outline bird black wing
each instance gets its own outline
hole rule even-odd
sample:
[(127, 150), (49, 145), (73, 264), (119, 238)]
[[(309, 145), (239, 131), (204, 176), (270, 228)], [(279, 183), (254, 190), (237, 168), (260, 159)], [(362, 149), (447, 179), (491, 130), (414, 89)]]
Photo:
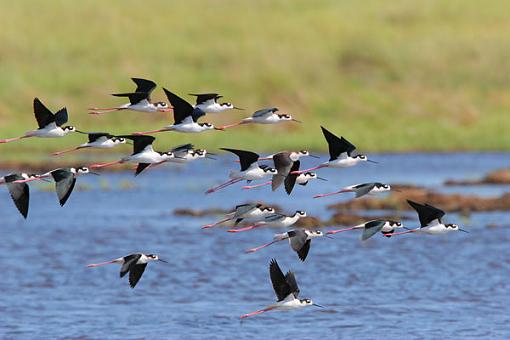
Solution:
[(356, 195), (356, 199), (357, 198), (361, 197), (367, 194), (374, 188), (376, 184), (374, 183), (363, 183), (365, 184), (361, 184), (354, 187), (354, 191)]
[(252, 204), (245, 204), (237, 205), (235, 208), (234, 214), (233, 218), (238, 218), (244, 215), (254, 209), (261, 206), (262, 205), (254, 203)]
[(222, 97), (222, 96), (216, 93), (209, 93), (195, 94), (191, 94), (191, 93), (188, 95), (195, 96), (196, 96), (196, 105), (198, 105), (203, 103), (212, 99), (212, 100), (216, 101), (218, 99)]
[(272, 114), (278, 111), (278, 108), (274, 107), (270, 107), (272, 108), (266, 108), (259, 110), (255, 111), (252, 115), (253, 118), (262, 117), (267, 115)]
[(76, 181), (75, 175), (71, 171), (69, 168), (65, 168), (61, 169), (57, 169), (51, 172), (52, 177), (55, 181), (56, 187), (56, 192), (61, 206), (65, 206), (64, 205), (70, 196), (74, 188)]
[(310, 239), (307, 239), (301, 249), (297, 251), (298, 256), (300, 260), (304, 262), (307, 256), (310, 249), (311, 241)]
[(114, 137), (111, 134), (103, 132), (95, 132), (93, 133), (88, 133), (88, 142), (91, 143), (92, 143), (98, 140), (98, 139), (102, 137), (106, 137), (108, 139)]
[(147, 265), (147, 263), (142, 263), (144, 264), (134, 264), (130, 266), (129, 275), (129, 281), (131, 288), (135, 288), (136, 285), (142, 276), (144, 272)]
[(181, 152), (188, 151), (193, 149), (194, 145), (190, 143), (186, 144), (185, 144), (177, 146), (172, 149), (171, 148), (171, 152), (176, 153)]
[(321, 126), (322, 131), (325, 138), (327, 142), (329, 147), (330, 161), (337, 159), (342, 153), (347, 153), (349, 156), (357, 148), (343, 137), (339, 138), (328, 130)]
[(4, 178), (7, 184), (8, 189), (11, 197), (16, 207), (23, 217), (26, 219), (28, 214), (29, 204), (29, 187), (27, 183), (12, 183), (17, 180), (21, 180), (24, 178), (18, 174), (13, 175), (9, 175)]
[(386, 222), (387, 221), (375, 220), (366, 223), (362, 234), (361, 240), (364, 241), (368, 239), (374, 235), (381, 230)]
[(120, 272), (120, 276), (121, 278), (125, 276), (130, 269), (132, 265), (136, 264), (136, 262), (140, 259), (141, 255), (141, 254), (137, 253), (139, 254), (131, 254), (124, 257), (124, 262), (121, 268)]
[(241, 171), (244, 171), (248, 169), (252, 164), (257, 162), (259, 157), (259, 155), (253, 152), (243, 150), (239, 150), (227, 148), (219, 148), (222, 150), (234, 153), (235, 154), (239, 157), (241, 167)]
[(286, 278), (280, 268), (276, 260), (272, 259), (269, 266), (270, 276), (274, 291), (277, 297), (277, 301), (282, 301), (293, 292), (293, 291)]
[(294, 273), (290, 271), (288, 271), (285, 277), (285, 279), (291, 291), (295, 298), (298, 298), (300, 292)]
[(48, 125), (49, 124), (55, 122), (55, 117), (51, 111), (36, 97), (33, 102), (33, 106), (35, 117), (37, 121), (39, 128), (41, 129)]
[(129, 139), (133, 141), (133, 154), (136, 154), (142, 152), (147, 146), (152, 144), (154, 142), (155, 138), (156, 137), (145, 135), (122, 135), (116, 137), (120, 138), (124, 138)]
[(66, 123), (67, 123), (68, 119), (68, 113), (66, 108), (65, 107), (61, 109), (54, 115), (55, 122), (57, 126), (61, 126)]
[(427, 204), (423, 205), (412, 201), (407, 199), (408, 204), (416, 210), (418, 214), (420, 222), (422, 228), (428, 226), (432, 221), (437, 220), (441, 221), (441, 219), (445, 214), (445, 212), (437, 208)]
[(149, 166), (152, 165), (149, 163), (139, 163), (137, 166), (135, 173), (135, 176), (139, 175), (142, 172)]
[(142, 92), (147, 94), (147, 99), (149, 99), (149, 96), (152, 91), (157, 87), (156, 83), (150, 80), (139, 78), (131, 78), (133, 82), (137, 85), (135, 92), (138, 93)]
[(187, 118), (185, 117), (191, 116), (194, 120), (194, 109), (192, 105), (185, 100), (173, 93), (164, 88), (163, 89), (170, 103), (173, 108), (174, 118), (174, 124), (179, 124), (183, 122)]
[(284, 181), (284, 183), (285, 189), (288, 195), (290, 195), (295, 185), (297, 178), (300, 175), (296, 174), (292, 174), (292, 172), (297, 171), (299, 170), (300, 166), (300, 162), (299, 160), (294, 162), (290, 171), (289, 175), (287, 175)]
[(272, 191), (274, 191), (283, 183), (285, 179), (289, 174), (291, 170), (294, 163), (291, 159), (289, 152), (281, 152), (276, 154), (272, 156), (274, 163), (275, 167), (277, 170), (277, 174), (272, 176)]
[(143, 92), (136, 92), (134, 93), (122, 93), (112, 94), (112, 96), (121, 97), (127, 97), (129, 100), (131, 105), (134, 105), (144, 100), (146, 100), (150, 102), (150, 97), (149, 93)]

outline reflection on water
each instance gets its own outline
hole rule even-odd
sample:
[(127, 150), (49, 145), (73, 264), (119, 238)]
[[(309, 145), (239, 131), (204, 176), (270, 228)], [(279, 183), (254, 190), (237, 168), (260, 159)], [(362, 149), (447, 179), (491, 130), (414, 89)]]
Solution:
[[(372, 156), (380, 165), (365, 164), (351, 169), (320, 171), (330, 181), (310, 183), (307, 187), (298, 187), (290, 198), (282, 192), (272, 193), (268, 187), (244, 192), (239, 185), (206, 197), (202, 191), (226, 178), (229, 168), (237, 165), (229, 160), (199, 162), (183, 168), (160, 168), (134, 179), (130, 173), (105, 174), (99, 179), (93, 176), (79, 178), (86, 190), (74, 192), (64, 208), (59, 208), (54, 192), (33, 188), (29, 220), (23, 221), (11, 203), (5, 188), (1, 188), (3, 207), (0, 212), (2, 227), (0, 261), (2, 272), (0, 283), (0, 338), (208, 338), (237, 336), (241, 338), (336, 338), (453, 338), (476, 337), (507, 338), (510, 319), (508, 285), (510, 259), (509, 236), (507, 228), (486, 228), (488, 224), (510, 225), (510, 214), (502, 212), (472, 214), (468, 221), (455, 214), (446, 214), (447, 222), (462, 222), (471, 234), (456, 233), (441, 237), (410, 235), (389, 239), (377, 236), (362, 244), (356, 232), (339, 234), (334, 239), (314, 239), (308, 259), (302, 264), (284, 241), (252, 255), (243, 250), (269, 241), (276, 230), (264, 229), (235, 234), (226, 233), (223, 229), (203, 230), (199, 226), (215, 219), (178, 217), (172, 215), (173, 208), (215, 206), (227, 208), (248, 199), (256, 199), (284, 206), (289, 212), (300, 208), (312, 215), (329, 214), (323, 206), (348, 197), (312, 200), (314, 194), (351, 184), (375, 180), (391, 183), (413, 183), (448, 191), (498, 195), (507, 190), (505, 186), (459, 187), (441, 188), (442, 181), (451, 178), (477, 178), (494, 169), (508, 166), (508, 154), (475, 154), (452, 154), (380, 155)], [(274, 297), (268, 276), (268, 262), (275, 256), (284, 270), (294, 269), (303, 295), (329, 307), (324, 310), (310, 308), (290, 313), (274, 312), (240, 322), (238, 316), (274, 302)], [(135, 290), (130, 289), (126, 281), (118, 279), (118, 266), (88, 269), (85, 264), (117, 257), (136, 251), (154, 252), (171, 261), (169, 265), (151, 263)], [(304, 166), (313, 165), (314, 159), (305, 159)]]

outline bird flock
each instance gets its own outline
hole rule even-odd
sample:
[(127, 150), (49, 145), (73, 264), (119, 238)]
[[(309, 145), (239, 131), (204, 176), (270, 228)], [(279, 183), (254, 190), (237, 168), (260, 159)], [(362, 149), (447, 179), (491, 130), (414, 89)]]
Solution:
[[(207, 114), (217, 114), (231, 109), (244, 110), (228, 102), (220, 103), (222, 96), (216, 93), (194, 93), (189, 95), (196, 97), (196, 104), (192, 104), (163, 87), (168, 102), (151, 102), (151, 94), (157, 86), (153, 81), (139, 78), (131, 78), (137, 88), (132, 92), (112, 94), (116, 97), (127, 98), (130, 103), (108, 108), (89, 108), (89, 115), (99, 115), (127, 110), (142, 112), (173, 112), (174, 123), (155, 130), (138, 132), (127, 135), (117, 135), (104, 132), (83, 132), (72, 126), (64, 126), (70, 118), (65, 107), (53, 113), (36, 97), (33, 102), (33, 108), (38, 128), (17, 137), (1, 139), (0, 143), (7, 143), (29, 138), (60, 138), (74, 132), (87, 135), (87, 141), (75, 147), (54, 152), (53, 157), (84, 149), (110, 149), (123, 144), (132, 143), (132, 153), (114, 161), (77, 167), (58, 168), (41, 174), (13, 173), (0, 177), (0, 184), (5, 184), (16, 207), (23, 217), (27, 219), (29, 207), (29, 181), (53, 181), (60, 206), (64, 206), (73, 191), (78, 177), (85, 174), (99, 175), (94, 170), (129, 162), (136, 166), (135, 177), (147, 169), (166, 163), (188, 163), (203, 158), (216, 159), (206, 149), (197, 149), (191, 144), (183, 144), (166, 151), (155, 151), (152, 145), (155, 139), (151, 134), (168, 131), (187, 133), (199, 133), (211, 130), (221, 131), (246, 124), (274, 124), (286, 122), (302, 123), (288, 114), (281, 114), (276, 107), (265, 108), (256, 111), (250, 116), (233, 123), (218, 127), (206, 122), (200, 124), (199, 119)], [(255, 152), (230, 148), (220, 148), (236, 156), (239, 167), (230, 171), (225, 182), (207, 190), (205, 194), (211, 194), (242, 181), (248, 182), (242, 189), (247, 190), (271, 185), (272, 192), (283, 186), (286, 193), (290, 196), (296, 184), (305, 186), (312, 180), (327, 180), (314, 172), (323, 168), (343, 168), (355, 166), (363, 162), (378, 163), (356, 151), (356, 146), (343, 137), (338, 136), (321, 126), (329, 151), (329, 160), (307, 169), (301, 169), (300, 157), (320, 158), (305, 150), (293, 151), (282, 151), (262, 158)], [(417, 212), (420, 226), (410, 230), (399, 221), (385, 220), (373, 220), (356, 226), (324, 232), (295, 227), (285, 232), (276, 234), (271, 242), (246, 250), (246, 253), (253, 253), (286, 239), (301, 261), (305, 261), (309, 253), (312, 238), (324, 237), (352, 230), (362, 230), (361, 240), (365, 241), (378, 233), (388, 238), (409, 233), (437, 235), (455, 231), (468, 232), (455, 224), (448, 224), (441, 222), (445, 212), (433, 206), (407, 200), (408, 204)], [(303, 210), (287, 215), (277, 212), (274, 208), (258, 203), (245, 203), (238, 205), (221, 220), (202, 226), (204, 230), (228, 223), (230, 227), (227, 231), (231, 233), (245, 232), (262, 227), (290, 228), (307, 215)], [(269, 265), (269, 275), (278, 301), (263, 309), (243, 315), (242, 319), (269, 311), (276, 310), (286, 311), (309, 306), (323, 307), (308, 299), (299, 299), (300, 292), (294, 273), (290, 271), (284, 275), (276, 260), (272, 259)], [(154, 254), (134, 253), (110, 261), (86, 265), (91, 268), (111, 264), (121, 264), (120, 277), (128, 276), (131, 288), (136, 287), (149, 261), (167, 262)], [(377, 182), (350, 185), (328, 193), (314, 195), (315, 199), (349, 192), (354, 193), (356, 198), (394, 190), (390, 185)], [(272, 166), (258, 163), (264, 161), (272, 162)], [(251, 181), (264, 180), (264, 182), (251, 185)]]

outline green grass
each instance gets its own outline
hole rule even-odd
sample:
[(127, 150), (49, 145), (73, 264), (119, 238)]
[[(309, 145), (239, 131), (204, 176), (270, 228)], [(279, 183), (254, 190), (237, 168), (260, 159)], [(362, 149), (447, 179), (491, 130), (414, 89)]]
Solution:
[[(224, 1), (141, 1), (137, 0), (99, 1), (0, 1), (0, 137), (15, 136), (34, 126), (32, 99), (37, 95), (52, 109), (68, 106), (71, 123), (83, 130), (123, 133), (160, 127), (170, 121), (170, 115), (122, 112), (100, 117), (87, 115), (86, 107), (119, 105), (123, 101), (108, 94), (129, 91), (132, 87), (129, 76), (147, 77), (183, 96), (188, 92), (217, 91), (225, 95), (225, 99), (248, 110), (205, 117), (204, 121), (220, 124), (232, 122), (261, 107), (276, 106), (304, 121), (304, 125), (284, 124), (277, 126), (241, 127), (224, 132), (212, 132), (196, 135), (165, 133), (158, 136), (158, 147), (165, 149), (172, 145), (190, 141), (207, 148), (225, 146), (270, 151), (289, 148), (307, 148), (324, 151), (326, 146), (319, 130), (320, 123), (350, 139), (363, 151), (410, 150), (509, 150), (510, 64), (510, 45), (508, 40), (510, 3), (506, 1), (391, 1)], [(25, 159), (36, 152), (44, 160), (47, 152), (79, 143), (84, 137), (77, 134), (64, 139), (52, 140), (28, 140), (1, 146), (2, 159)], [(154, 94), (154, 99), (165, 100), (159, 88)]]

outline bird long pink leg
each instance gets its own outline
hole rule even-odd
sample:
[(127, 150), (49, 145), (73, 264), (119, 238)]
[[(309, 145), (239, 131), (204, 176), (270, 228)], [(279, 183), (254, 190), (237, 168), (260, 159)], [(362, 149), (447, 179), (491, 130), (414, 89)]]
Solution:
[(92, 267), (96, 267), (110, 264), (116, 263), (116, 260), (111, 260), (113, 261), (109, 261), (100, 263), (92, 264), (88, 264), (87, 267), (92, 268)]
[(118, 108), (89, 108), (88, 110), (90, 111), (89, 114), (99, 115), (105, 113), (119, 111), (127, 109), (125, 108), (120, 108), (116, 107)]
[(413, 229), (401, 232), (391, 233), (389, 234), (385, 234), (385, 236), (393, 236), (406, 234), (416, 232), (420, 230), (419, 228), (417, 229)]
[(246, 314), (245, 314), (239, 317), (242, 319), (252, 316), (264, 313), (265, 312), (269, 311), (275, 308), (273, 307), (267, 307), (267, 308), (253, 312)]
[(246, 123), (242, 121), (239, 122), (231, 124), (229, 124), (218, 127), (216, 128), (223, 130), (233, 127), (244, 124)]
[(303, 173), (312, 171), (326, 167), (328, 167), (328, 165), (326, 164), (319, 164), (321, 165), (307, 169), (296, 171), (292, 171), (291, 174), (294, 174), (298, 175)]
[(15, 141), (26, 138), (33, 137), (31, 136), (21, 136), (17, 137), (4, 139), (0, 139), (0, 143), (7, 143)]
[(256, 223), (256, 224), (241, 228), (235, 229), (229, 229), (228, 232), (241, 232), (248, 231), (261, 226), (266, 225), (266, 223), (262, 222), (260, 223)]
[(149, 131), (139, 132), (135, 132), (132, 134), (137, 135), (144, 135), (156, 133), (168, 131), (171, 131), (171, 129), (163, 128), (161, 129), (153, 130)]
[(326, 233), (327, 235), (339, 233), (352, 230), (359, 229), (359, 226), (355, 226), (353, 227), (347, 228), (335, 230), (329, 231)]
[(249, 186), (243, 186), (242, 188), (246, 190), (247, 190), (260, 187), (269, 185), (273, 182), (271, 181), (267, 181), (267, 182), (255, 185)]
[(203, 226), (202, 225), (202, 229), (212, 228), (213, 227), (222, 223), (226, 222), (230, 220), (232, 220), (231, 216), (230, 218), (226, 218), (222, 220), (215, 222), (216, 223), (207, 224)]
[(318, 194), (312, 197), (314, 198), (318, 198), (330, 196), (342, 193), (348, 192), (352, 191), (347, 189), (342, 189), (342, 190), (334, 192), (323, 194)]
[(73, 148), (72, 148), (60, 151), (55, 152), (50, 155), (54, 156), (58, 156), (63, 154), (66, 153), (72, 152), (80, 149), (84, 148), (86, 147), (79, 147), (81, 146)]
[(105, 163), (90, 164), (89, 168), (101, 168), (110, 166), (123, 163), (122, 159), (117, 161)]
[(209, 194), (215, 192), (224, 188), (228, 186), (236, 183), (242, 180), (242, 178), (234, 178), (224, 183), (212, 188), (209, 189), (204, 193)]
[(274, 240), (270, 242), (254, 248), (251, 248), (245, 251), (247, 253), (252, 253), (264, 248), (271, 246), (271, 245), (280, 241), (283, 241), (281, 240)]

